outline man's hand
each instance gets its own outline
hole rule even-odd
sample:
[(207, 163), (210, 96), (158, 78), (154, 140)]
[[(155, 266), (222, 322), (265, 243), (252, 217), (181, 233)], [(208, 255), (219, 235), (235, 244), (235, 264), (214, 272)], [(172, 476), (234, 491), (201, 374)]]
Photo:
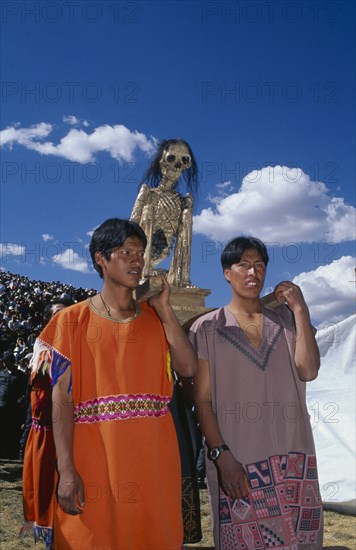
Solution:
[(236, 460), (230, 451), (224, 451), (220, 456), (216, 464), (218, 471), (219, 482), (225, 494), (231, 498), (235, 499), (239, 499), (248, 497), (250, 492), (250, 484), (245, 470), (241, 463)]
[(161, 291), (157, 294), (153, 295), (148, 301), (149, 305), (154, 308), (159, 317), (161, 318), (160, 313), (168, 306), (170, 306), (169, 300), (170, 296), (170, 288), (168, 283), (166, 279), (162, 277), (162, 287)]
[(296, 285), (290, 281), (283, 281), (275, 287), (274, 293), (276, 300), (279, 304), (285, 301), (290, 309), (294, 313), (298, 310), (308, 310), (300, 287)]
[(57, 495), (59, 504), (65, 513), (73, 515), (82, 514), (84, 505), (84, 487), (82, 479), (75, 470), (60, 473)]

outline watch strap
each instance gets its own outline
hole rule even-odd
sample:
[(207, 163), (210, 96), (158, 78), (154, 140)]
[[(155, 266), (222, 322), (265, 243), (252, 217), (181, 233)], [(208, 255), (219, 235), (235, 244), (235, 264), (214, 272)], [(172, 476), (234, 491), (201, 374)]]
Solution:
[(222, 451), (229, 450), (229, 448), (226, 444), (222, 444), (222, 445), (215, 447), (212, 448), (208, 450), (208, 457), (209, 459), (214, 461), (218, 459)]

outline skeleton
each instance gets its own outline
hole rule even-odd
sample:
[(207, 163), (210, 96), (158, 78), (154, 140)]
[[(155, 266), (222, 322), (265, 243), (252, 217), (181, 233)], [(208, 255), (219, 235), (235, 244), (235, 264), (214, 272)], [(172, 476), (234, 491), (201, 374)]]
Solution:
[[(175, 243), (174, 251), (167, 279), (171, 285), (183, 287), (190, 286), (190, 265), (192, 229), (193, 198), (191, 192), (182, 197), (175, 189), (184, 171), (188, 171), (189, 175), (193, 174), (193, 181), (196, 177), (196, 164), (189, 146), (181, 140), (168, 140), (162, 142), (158, 153), (147, 173), (152, 179), (154, 174), (159, 174), (160, 180), (158, 186), (153, 187), (143, 184), (136, 199), (131, 215), (131, 219), (139, 224), (146, 234), (148, 243), (145, 251), (143, 277), (148, 278), (154, 274), (154, 267), (169, 256)], [(191, 173), (192, 164), (194, 169)]]

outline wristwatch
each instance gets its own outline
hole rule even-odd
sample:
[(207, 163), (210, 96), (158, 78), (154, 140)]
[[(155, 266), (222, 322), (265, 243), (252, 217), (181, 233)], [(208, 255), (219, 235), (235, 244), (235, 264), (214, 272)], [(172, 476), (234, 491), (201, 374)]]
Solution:
[(226, 451), (224, 450), (229, 450), (229, 447), (225, 444), (209, 449), (207, 455), (208, 459), (214, 462), (217, 461), (220, 456), (221, 452)]

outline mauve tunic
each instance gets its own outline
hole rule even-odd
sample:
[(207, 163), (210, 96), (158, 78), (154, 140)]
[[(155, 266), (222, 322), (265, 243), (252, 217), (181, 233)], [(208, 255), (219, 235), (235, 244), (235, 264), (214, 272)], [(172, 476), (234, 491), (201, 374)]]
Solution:
[(250, 479), (251, 493), (248, 499), (229, 499), (218, 487), (217, 472), (214, 464), (207, 459), (207, 477), (212, 513), (215, 544), (217, 549), (258, 549), (262, 548), (315, 549), (322, 548), (322, 506), (318, 483), (314, 443), (305, 398), (305, 383), (299, 380), (294, 362), (295, 336), (294, 318), (287, 306), (281, 305), (274, 309), (263, 307), (262, 336), (260, 345), (257, 349), (253, 347), (227, 307), (216, 310), (199, 318), (191, 327), (190, 338), (198, 352), (199, 358), (209, 362), (213, 406), (223, 439), (237, 460), (244, 465)]

